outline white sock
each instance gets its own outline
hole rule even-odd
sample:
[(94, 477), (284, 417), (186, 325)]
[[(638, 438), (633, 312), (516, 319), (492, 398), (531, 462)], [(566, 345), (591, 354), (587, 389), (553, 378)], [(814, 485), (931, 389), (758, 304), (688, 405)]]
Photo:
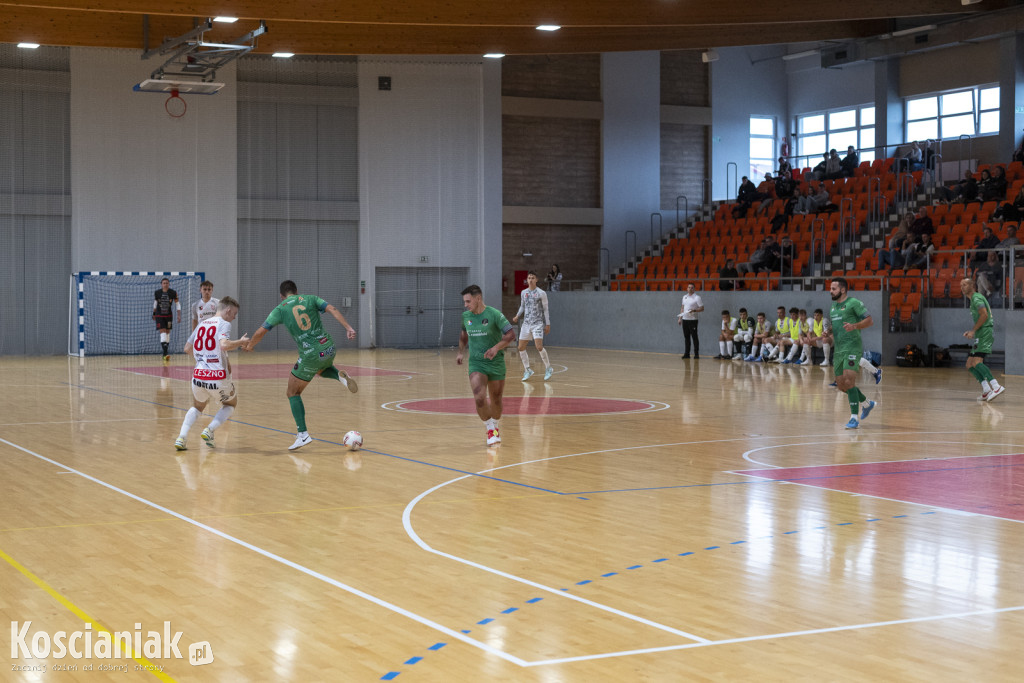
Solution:
[(543, 362), (546, 369), (550, 368), (551, 366), (548, 355), (546, 349), (540, 349), (538, 353)]
[(792, 360), (796, 355), (797, 351), (801, 350), (799, 344), (793, 344), (789, 353), (787, 357), (788, 360)]
[(719, 341), (720, 351), (720, 355), (724, 356), (726, 353), (726, 342), (722, 341)]
[(166, 332), (161, 332), (160, 335), (160, 342), (163, 343), (168, 343), (169, 341), (169, 334)]
[(802, 345), (801, 361), (805, 362), (809, 360), (810, 348), (811, 348), (809, 344)]
[(184, 439), (195, 422), (202, 413), (193, 406), (187, 412), (182, 424), (181, 431), (180, 429), (179, 437)]
[(824, 359), (826, 361), (830, 360), (829, 359), (831, 349), (831, 345), (827, 343), (823, 343)]
[(519, 355), (523, 363), (524, 369), (529, 369), (530, 363), (527, 351), (524, 350), (519, 352)]
[(212, 432), (214, 431), (230, 418), (235, 409), (233, 406), (222, 406), (208, 426), (208, 429)]
[(488, 430), (496, 428), (496, 422), (497, 421), (492, 418), (485, 420), (485, 425)]
[(755, 344), (752, 348), (751, 355), (755, 358), (759, 356), (760, 346), (759, 344)]
[(734, 353), (734, 342), (732, 341), (728, 341), (727, 343), (726, 341), (727, 354), (730, 358)]
[(990, 385), (991, 386), (993, 390), (997, 390), (1000, 388), (1000, 384), (998, 382), (994, 377), (993, 379), (989, 381)]
[(862, 357), (859, 362), (861, 368), (873, 373), (877, 372), (877, 368), (870, 362), (865, 358)]
[(983, 391), (986, 393), (990, 392), (993, 388), (990, 384), (990, 382), (986, 380), (983, 380), (981, 384), (982, 384)]

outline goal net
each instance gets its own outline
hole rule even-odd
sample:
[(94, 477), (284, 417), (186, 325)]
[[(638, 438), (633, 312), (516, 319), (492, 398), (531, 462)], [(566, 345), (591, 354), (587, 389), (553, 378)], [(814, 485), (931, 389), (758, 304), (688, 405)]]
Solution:
[(85, 272), (73, 273), (71, 277), (71, 319), (69, 323), (69, 355), (161, 354), (160, 341), (152, 315), (155, 291), (159, 289), (163, 278), (170, 279), (170, 288), (176, 291), (181, 307), (181, 322), (178, 323), (177, 312), (172, 309), (173, 323), (170, 338), (170, 353), (181, 353), (191, 330), (191, 307), (200, 297), (199, 285), (206, 277), (203, 272)]

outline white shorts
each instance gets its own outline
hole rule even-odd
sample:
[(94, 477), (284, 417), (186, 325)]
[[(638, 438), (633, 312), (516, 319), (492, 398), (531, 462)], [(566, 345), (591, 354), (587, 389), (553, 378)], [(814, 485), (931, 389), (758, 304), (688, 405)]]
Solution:
[(212, 399), (223, 404), (230, 401), (236, 397), (236, 389), (233, 381), (229, 379), (225, 380), (203, 380), (192, 378), (191, 385), (193, 395), (198, 402), (204, 403)]
[(753, 330), (749, 329), (745, 331), (741, 330), (737, 330), (734, 336), (734, 340), (740, 341), (746, 343), (752, 342), (753, 336)]
[(523, 324), (520, 328), (519, 340), (527, 340), (536, 339), (543, 340), (544, 336), (544, 329), (545, 325), (541, 324), (535, 325), (529, 325)]

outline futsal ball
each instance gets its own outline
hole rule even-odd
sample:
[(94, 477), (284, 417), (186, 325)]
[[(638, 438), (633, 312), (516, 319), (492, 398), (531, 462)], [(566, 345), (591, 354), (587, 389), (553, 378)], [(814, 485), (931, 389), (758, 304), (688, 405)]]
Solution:
[(344, 436), (343, 443), (351, 450), (357, 450), (363, 445), (363, 439), (359, 431), (348, 431)]

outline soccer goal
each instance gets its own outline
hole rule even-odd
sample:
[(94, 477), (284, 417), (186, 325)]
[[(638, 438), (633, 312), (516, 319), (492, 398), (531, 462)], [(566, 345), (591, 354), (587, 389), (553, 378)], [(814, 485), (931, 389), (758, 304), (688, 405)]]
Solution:
[(200, 283), (206, 278), (203, 272), (167, 272), (95, 271), (72, 273), (70, 280), (70, 308), (68, 354), (77, 356), (100, 355), (159, 354), (161, 350), (159, 337), (152, 316), (155, 290), (160, 289), (162, 278), (170, 279), (170, 288), (177, 292), (181, 308), (181, 323), (177, 323), (177, 311), (173, 313), (170, 347), (172, 353), (181, 353), (191, 330), (191, 307), (200, 297)]

